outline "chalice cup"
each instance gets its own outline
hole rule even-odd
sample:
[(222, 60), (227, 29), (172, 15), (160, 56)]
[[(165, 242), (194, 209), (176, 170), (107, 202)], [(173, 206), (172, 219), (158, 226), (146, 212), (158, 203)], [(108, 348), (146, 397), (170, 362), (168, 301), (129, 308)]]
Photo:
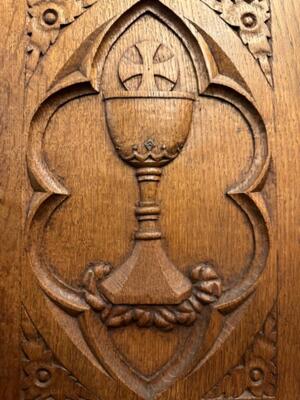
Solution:
[(121, 92), (104, 93), (105, 114), (109, 133), (117, 153), (122, 160), (136, 169), (136, 175), (139, 187), (139, 200), (135, 210), (138, 223), (138, 229), (135, 233), (135, 242), (133, 251), (127, 260), (113, 271), (101, 284), (102, 293), (114, 304), (141, 304), (146, 305), (179, 304), (191, 295), (191, 282), (176, 267), (168, 257), (162, 245), (162, 235), (159, 222), (161, 209), (157, 199), (157, 190), (162, 174), (162, 169), (179, 155), (185, 144), (188, 137), (192, 120), (194, 97), (191, 93), (170, 91), (166, 92), (159, 91), (155, 92), (125, 91)]

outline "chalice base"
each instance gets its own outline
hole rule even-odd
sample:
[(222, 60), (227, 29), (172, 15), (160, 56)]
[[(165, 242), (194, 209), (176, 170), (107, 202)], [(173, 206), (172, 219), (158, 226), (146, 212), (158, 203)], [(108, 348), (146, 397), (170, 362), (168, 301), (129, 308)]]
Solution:
[(161, 240), (140, 240), (136, 242), (133, 252), (124, 264), (117, 268), (107, 279), (102, 282), (101, 287), (103, 294), (114, 304), (141, 304), (145, 305), (174, 304), (179, 304), (191, 295), (192, 286), (190, 280), (185, 277), (173, 264), (168, 258), (162, 246)]

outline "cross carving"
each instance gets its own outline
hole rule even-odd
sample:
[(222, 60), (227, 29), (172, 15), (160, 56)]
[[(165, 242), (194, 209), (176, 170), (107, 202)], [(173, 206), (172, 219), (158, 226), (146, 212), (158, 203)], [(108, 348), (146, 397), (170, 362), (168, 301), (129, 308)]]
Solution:
[(172, 51), (159, 42), (147, 41), (143, 41), (128, 49), (122, 58), (119, 65), (119, 76), (124, 86), (128, 89), (127, 85), (125, 84), (135, 77), (141, 77), (141, 82), (138, 88), (141, 91), (154, 91), (158, 89), (156, 79), (158, 77), (165, 79), (172, 84), (171, 91), (177, 83), (179, 73), (177, 60)]

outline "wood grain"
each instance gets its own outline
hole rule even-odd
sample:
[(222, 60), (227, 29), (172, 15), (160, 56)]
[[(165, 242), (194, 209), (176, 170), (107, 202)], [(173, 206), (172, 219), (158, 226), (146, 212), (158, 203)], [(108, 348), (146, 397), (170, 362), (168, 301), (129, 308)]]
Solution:
[(5, 0), (1, 5), (1, 16), (0, 33), (2, 40), (0, 48), (0, 149), (1, 153), (0, 170), (0, 231), (1, 241), (0, 264), (0, 336), (1, 340), (0, 351), (0, 395), (1, 399), (14, 400), (19, 398), (20, 346), (19, 334), (20, 316), (20, 286), (21, 236), (23, 220), (22, 187), (24, 183), (24, 167), (25, 145), (23, 140), (24, 74), (24, 51), (25, 39), (24, 35), (25, 23), (25, 1), (14, 2), (9, 0)]
[[(298, 287), (299, 283), (299, 235), (300, 215), (299, 171), (300, 165), (299, 161), (300, 143), (299, 137), (300, 121), (299, 117), (300, 93), (299, 81), (300, 77), (300, 70), (298, 61), (299, 37), (299, 9), (297, 1), (292, 1), (287, 4), (275, 1), (273, 5), (275, 22), (274, 29), (274, 49), (277, 55), (274, 63), (276, 87), (274, 104), (275, 108), (276, 138), (274, 142), (275, 152), (280, 148), (284, 149), (278, 156), (277, 172), (278, 176), (278, 187), (277, 191), (279, 247), (278, 253), (279, 265), (279, 283), (280, 287), (279, 304), (279, 382), (278, 399), (293, 399), (300, 393), (300, 374), (299, 369), (294, 367), (299, 363), (300, 358), (299, 335), (300, 320), (299, 293)], [(280, 54), (285, 54), (285, 59), (290, 62), (282, 62)]]
[[(234, 83), (229, 79), (231, 62), (220, 48), (214, 47), (220, 59), (227, 60), (220, 68), (229, 68), (223, 76), (217, 62), (201, 34), (202, 29), (194, 22), (194, 31), (189, 30), (179, 15), (159, 2), (140, 2), (109, 23), (104, 35), (101, 26), (92, 33), (84, 46), (81, 46), (56, 76), (51, 90), (42, 103), (38, 104), (29, 127), (28, 166), (33, 193), (28, 213), (28, 288), (34, 284), (34, 276), (44, 293), (58, 306), (77, 321), (77, 334), (98, 360), (98, 378), (103, 376), (102, 367), (117, 381), (141, 398), (150, 399), (160, 396), (163, 397), (176, 390), (176, 398), (186, 390), (186, 382), (180, 383), (190, 372), (198, 370), (204, 354), (210, 350), (217, 359), (221, 353), (210, 347), (219, 335), (232, 340), (238, 335), (237, 314), (240, 314), (241, 322), (246, 318), (246, 303), (254, 305), (259, 296), (258, 277), (273, 276), (275, 265), (273, 263), (272, 224), (264, 197), (260, 192), (265, 185), (269, 171), (268, 131), (262, 115), (268, 112), (258, 110), (242, 77)], [(70, 169), (63, 176), (57, 174), (56, 165), (51, 165), (44, 141), (57, 111), (79, 98), (85, 116), (87, 95), (95, 99), (91, 100), (92, 109), (100, 109), (101, 128), (98, 135), (100, 137), (108, 133), (112, 146), (111, 158), (118, 156), (124, 164), (130, 164), (132, 174), (136, 175), (140, 197), (135, 208), (138, 228), (131, 231), (129, 254), (124, 254), (118, 266), (111, 262), (115, 248), (108, 247), (108, 259), (103, 259), (99, 252), (95, 260), (89, 260), (84, 268), (78, 265), (80, 275), (68, 286), (59, 275), (54, 263), (44, 257), (45, 249), (44, 233), (52, 234), (51, 247), (55, 249), (59, 238), (50, 222), (58, 211), (60, 224), (64, 221), (64, 211), (80, 187), (86, 184), (89, 167), (84, 174), (84, 180), (78, 187), (77, 174), (72, 174), (75, 186), (71, 191), (65, 178), (70, 175)], [(222, 103), (222, 110), (229, 116), (231, 111), (242, 116), (243, 133), (250, 136), (252, 149), (242, 147), (241, 141), (237, 142), (248, 168), (238, 172), (220, 191), (203, 197), (202, 203), (216, 213), (214, 233), (219, 225), (224, 202), (234, 208), (242, 218), (242, 229), (248, 228), (250, 250), (242, 260), (242, 270), (232, 276), (235, 255), (231, 259), (227, 270), (229, 278), (223, 287), (224, 279), (219, 271), (226, 269), (208, 254), (209, 259), (193, 259), (189, 250), (188, 263), (182, 266), (174, 264), (168, 253), (169, 238), (160, 229), (159, 218), (161, 210), (175, 211), (167, 205), (174, 198), (174, 182), (184, 179), (188, 171), (212, 169), (213, 183), (222, 170), (217, 162), (213, 171), (213, 160), (200, 153), (208, 148), (190, 140), (192, 133), (201, 140), (205, 131), (216, 140), (215, 134), (225, 135), (220, 125), (220, 133), (209, 129), (208, 119), (214, 120), (217, 104)], [(145, 343), (144, 350), (152, 365), (157, 365), (150, 377), (132, 366), (136, 364), (120, 351), (120, 337), (113, 335), (114, 330), (136, 324), (139, 329), (124, 331), (123, 337), (133, 345), (141, 340), (143, 329), (150, 329), (152, 340), (161, 341), (159, 330), (169, 331), (180, 325), (186, 328), (183, 336), (178, 329), (179, 340), (167, 362), (161, 367), (151, 342)], [(205, 228), (205, 234), (190, 233), (190, 224), (180, 225), (180, 231), (186, 230), (187, 247), (192, 237), (203, 239), (209, 230), (212, 220), (203, 226), (205, 211), (198, 202), (199, 224), (196, 228)], [(182, 194), (179, 187), (175, 189), (180, 207), (177, 212), (190, 212), (186, 199), (193, 198), (188, 187)], [(211, 182), (188, 176), (193, 188), (206, 188), (210, 194)], [(164, 171), (173, 168), (173, 180), (163, 190)], [(196, 161), (199, 152), (199, 168), (195, 162), (185, 166), (176, 161), (183, 160), (184, 155)], [(75, 145), (80, 152), (85, 124), (79, 130)], [(118, 209), (109, 208), (112, 226), (119, 219)], [(71, 220), (78, 220), (78, 207), (70, 221), (72, 223), (72, 236), (76, 238), (76, 227)], [(168, 194), (165, 203), (158, 203), (158, 190)], [(242, 349), (252, 337), (239, 336)], [(182, 239), (173, 250), (179, 256), (184, 242)], [(69, 140), (70, 128), (61, 144), (64, 151)], [(231, 240), (231, 229), (225, 247), (216, 252), (222, 254), (227, 252), (228, 240)], [(254, 334), (261, 324), (258, 317), (252, 327)], [(200, 386), (200, 396), (210, 389), (203, 384)], [(212, 207), (209, 201), (216, 205), (216, 199), (222, 199), (220, 208)], [(62, 124), (57, 120), (55, 131), (61, 133)], [(268, 303), (261, 307), (262, 315), (268, 311)], [(233, 147), (225, 171), (232, 163)], [(234, 327), (232, 336), (230, 330), (226, 329), (226, 323)], [(128, 205), (128, 212), (134, 213), (134, 205)], [(82, 220), (82, 232), (87, 228), (85, 219)], [(66, 335), (72, 340), (76, 329)], [(70, 368), (67, 354), (63, 363)], [(239, 243), (232, 242), (235, 254)], [(191, 396), (196, 394), (190, 386), (188, 393)], [(164, 37), (168, 44), (154, 39)], [(264, 87), (269, 96), (270, 91), (266, 81)], [(97, 241), (106, 240), (101, 232)], [(108, 190), (103, 201), (112, 196)], [(233, 363), (240, 350), (237, 350), (231, 361)], [(173, 222), (170, 227), (170, 237), (174, 229)], [(38, 313), (29, 303), (27, 308)], [(65, 250), (56, 253), (59, 259)], [(102, 214), (99, 215), (99, 227), (102, 222)], [(207, 112), (199, 117), (201, 109)], [(45, 331), (46, 340), (52, 340)], [(87, 199), (80, 197), (83, 205)], [(190, 375), (194, 380), (198, 374)]]
[(106, 2), (91, 0), (31, 0), (17, 8), (7, 0), (1, 28), (5, 40), (0, 53), (0, 138), (1, 240), (0, 397), (6, 400), (45, 398), (87, 400), (200, 400), (259, 399), (294, 400), (300, 392), (297, 364), (300, 352), (298, 344), (299, 318), (298, 278), (299, 250), (298, 135), (299, 71), (296, 43), (299, 32), (295, 0), (284, 4), (278, 0), (140, 0), (110, 0)]

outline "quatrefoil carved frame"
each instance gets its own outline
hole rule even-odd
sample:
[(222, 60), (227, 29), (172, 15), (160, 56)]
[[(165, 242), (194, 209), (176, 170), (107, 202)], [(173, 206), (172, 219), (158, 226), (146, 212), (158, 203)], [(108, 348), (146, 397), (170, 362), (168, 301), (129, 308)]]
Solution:
[[(67, 200), (70, 194), (49, 169), (43, 157), (43, 135), (51, 119), (60, 108), (77, 98), (92, 95), (98, 95), (100, 90), (98, 77), (99, 63), (95, 66), (94, 61), (101, 43), (114, 24), (122, 19), (124, 12), (128, 15), (128, 10), (124, 9), (122, 13), (106, 22), (92, 33), (87, 40), (61, 69), (54, 79), (45, 96), (36, 107), (30, 120), (28, 153), (27, 158), (29, 176), (34, 193), (29, 206), (27, 218), (28, 252), (28, 271), (32, 285), (37, 285), (46, 296), (46, 304), (53, 304), (79, 321), (80, 328), (85, 330), (85, 335), (93, 338), (96, 333), (94, 326), (100, 327), (89, 304), (85, 300), (80, 288), (72, 288), (54, 274), (40, 254), (45, 226), (52, 215), (63, 202)], [(231, 188), (227, 194), (245, 214), (252, 228), (256, 250), (248, 269), (247, 273), (235, 288), (225, 291), (217, 302), (212, 307), (210, 312), (218, 312), (226, 318), (227, 327), (234, 321), (241, 319), (250, 302), (258, 296), (260, 284), (273, 274), (270, 262), (269, 251), (272, 242), (271, 223), (267, 206), (260, 192), (264, 184), (270, 165), (266, 127), (248, 87), (240, 76), (239, 83), (220, 73), (212, 52), (202, 36), (203, 30), (196, 22), (181, 18), (176, 12), (157, 1), (150, 5), (146, 0), (130, 8), (130, 12), (134, 16), (149, 12), (167, 24), (166, 9), (186, 33), (197, 38), (198, 50), (205, 60), (207, 71), (207, 84), (199, 87), (199, 95), (212, 97), (231, 104), (239, 111), (250, 126), (254, 145), (254, 153), (251, 167), (241, 182)], [(130, 378), (130, 389), (146, 399), (151, 397), (150, 392), (158, 394), (167, 389), (188, 371), (196, 371), (210, 359), (219, 350), (213, 347), (204, 359), (188, 359), (182, 365), (181, 373), (175, 374), (175, 379), (162, 389), (160, 385), (163, 379), (163, 373), (158, 383), (145, 382), (126, 369), (120, 360), (114, 359), (115, 366), (110, 372), (111, 376), (119, 378), (123, 384)], [(107, 359), (108, 355), (102, 354), (98, 344), (92, 339), (88, 345), (100, 363), (110, 370)], [(231, 332), (224, 330), (225, 341), (230, 342)], [(198, 54), (192, 46), (191, 55), (197, 61)], [(199, 348), (199, 337), (194, 343), (195, 348)], [(106, 339), (105, 329), (101, 328)], [(98, 373), (103, 375), (100, 368)]]

